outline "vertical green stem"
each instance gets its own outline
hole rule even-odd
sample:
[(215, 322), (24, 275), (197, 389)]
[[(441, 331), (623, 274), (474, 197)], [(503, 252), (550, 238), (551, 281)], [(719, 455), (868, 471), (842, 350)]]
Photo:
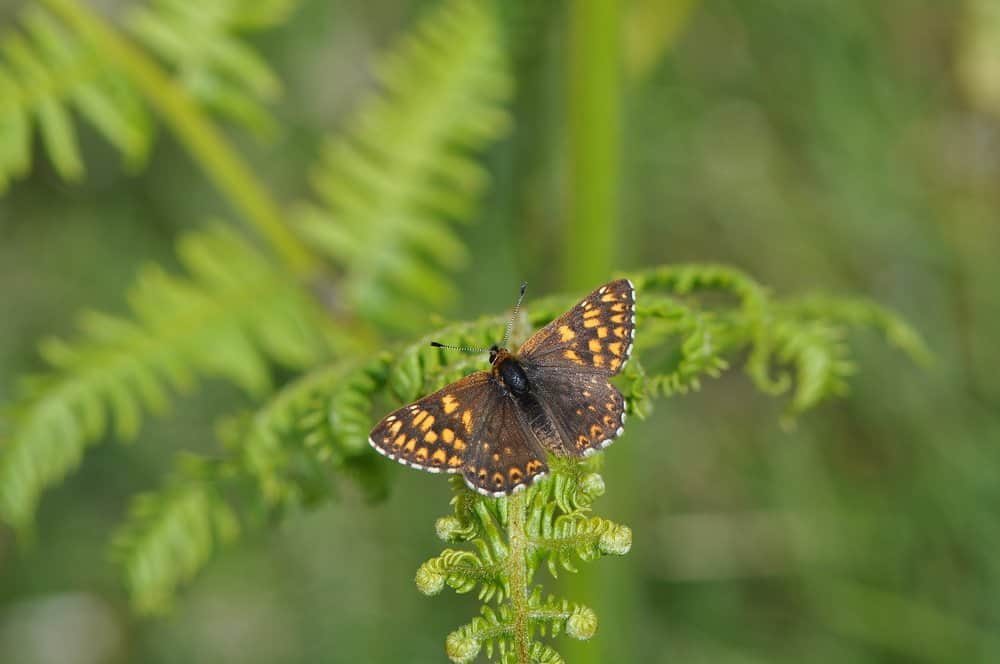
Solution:
[(215, 127), (200, 110), (185, 89), (180, 86), (153, 60), (121, 34), (75, 0), (44, 0), (49, 7), (65, 21), (89, 37), (91, 42), (112, 62), (119, 66), (131, 82), (139, 89), (218, 188), (268, 242), (293, 272), (309, 277), (315, 266), (315, 257), (284, 226), (280, 209), (263, 183), (259, 181)]
[(530, 664), (529, 655), (530, 642), (529, 635), (527, 553), (527, 537), (525, 531), (525, 491), (511, 494), (507, 499), (509, 559), (510, 599), (514, 615), (514, 640), (518, 664)]
[(567, 249), (563, 264), (564, 286), (571, 288), (588, 288), (608, 277), (616, 254), (619, 205), (621, 42), (620, 0), (571, 0), (569, 11), (569, 69), (567, 114), (570, 129), (569, 146), (569, 221), (567, 225)]
[[(564, 287), (571, 289), (589, 289), (609, 278), (616, 256), (619, 221), (621, 58), (621, 36), (622, 24), (620, 0), (571, 0), (569, 7), (568, 81), (567, 120), (569, 127), (569, 196), (566, 252), (564, 256), (563, 275)], [(567, 660), (579, 664), (605, 661), (598, 644), (566, 643)], [(589, 577), (574, 576), (568, 587), (574, 598), (592, 606), (599, 606), (595, 584)]]

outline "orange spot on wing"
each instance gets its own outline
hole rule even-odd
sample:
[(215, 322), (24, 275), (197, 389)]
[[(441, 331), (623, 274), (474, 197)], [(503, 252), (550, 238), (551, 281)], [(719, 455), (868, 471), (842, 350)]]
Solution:
[(462, 415), (462, 422), (467, 432), (471, 432), (472, 413), (470, 409), (466, 409)]
[(608, 293), (601, 298), (601, 302), (612, 302), (617, 300), (618, 296), (613, 293)]
[(601, 310), (598, 308), (592, 308), (594, 309), (589, 309), (583, 314), (583, 318), (588, 319), (597, 316), (601, 316)]
[(606, 326), (602, 326), (597, 328), (597, 334), (600, 339), (607, 337), (608, 333), (608, 329)]
[(420, 427), (425, 432), (429, 430), (433, 425), (436, 419), (432, 416), (426, 418)]
[(406, 440), (406, 434), (401, 434), (394, 440), (393, 445), (394, 447), (399, 448), (403, 446)]
[(433, 431), (428, 431), (424, 438), (424, 442), (432, 444), (436, 442), (438, 438), (438, 434)]
[(455, 437), (454, 431), (449, 428), (442, 429), (441, 436), (445, 443), (450, 444), (454, 441)]
[(617, 356), (621, 356), (622, 352), (622, 342), (618, 342), (609, 344), (608, 348), (613, 354)]
[(415, 426), (419, 425), (429, 414), (427, 411), (421, 410), (414, 418), (412, 423)]
[(432, 463), (439, 466), (444, 464), (446, 460), (447, 455), (444, 449), (439, 449), (434, 452), (431, 458)]
[(589, 318), (584, 321), (584, 328), (591, 328), (596, 327), (601, 324), (601, 320), (598, 318)]
[(599, 340), (595, 339), (590, 339), (588, 342), (588, 347), (591, 352), (596, 353), (602, 351), (602, 346)]
[(566, 342), (572, 340), (576, 336), (575, 332), (568, 326), (564, 325), (558, 328), (559, 333), (561, 342)]

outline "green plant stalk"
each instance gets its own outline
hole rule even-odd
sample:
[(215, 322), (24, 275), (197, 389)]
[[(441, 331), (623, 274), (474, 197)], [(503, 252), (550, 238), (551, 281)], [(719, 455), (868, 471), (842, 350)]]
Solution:
[(563, 286), (569, 288), (590, 288), (611, 273), (616, 253), (619, 211), (620, 143), (621, 21), (619, 0), (573, 0), (570, 5), (568, 93), (567, 108), (569, 129), (569, 200)]
[(530, 640), (528, 630), (529, 624), (527, 554), (527, 536), (525, 532), (525, 491), (510, 495), (507, 499), (508, 521), (509, 568), (508, 572), (511, 584), (510, 601), (514, 616), (514, 640), (518, 664), (530, 664), (529, 654)]
[(164, 69), (105, 21), (74, 0), (42, 0), (54, 12), (84, 35), (111, 61), (116, 63), (130, 80), (143, 94), (228, 200), (269, 243), (295, 275), (306, 278), (311, 277), (317, 268), (318, 262), (314, 255), (291, 234), (283, 224), (280, 208), (263, 183), (259, 181), (214, 125), (199, 109), (188, 93), (170, 77)]
[[(589, 289), (607, 279), (612, 270), (616, 254), (619, 223), (621, 49), (622, 22), (620, 0), (573, 0), (569, 5), (568, 83), (567, 120), (569, 127), (569, 195), (566, 250), (563, 268), (563, 286), (569, 289)], [(575, 576), (568, 584), (568, 593), (594, 608), (600, 605), (598, 585), (588, 576)], [(606, 661), (601, 652), (603, 644), (569, 643), (567, 647), (567, 661), (583, 664)]]

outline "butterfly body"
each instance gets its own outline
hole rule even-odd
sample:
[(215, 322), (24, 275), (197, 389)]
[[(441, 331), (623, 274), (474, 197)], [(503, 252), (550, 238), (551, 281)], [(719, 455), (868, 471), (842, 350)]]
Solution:
[(547, 472), (546, 453), (568, 456), (589, 456), (610, 444), (622, 432), (625, 419), (624, 399), (607, 378), (619, 372), (630, 356), (634, 335), (634, 287), (624, 278), (602, 286), (570, 310), (538, 331), (523, 344), (516, 354), (496, 345), (490, 349), (490, 370), (476, 372), (388, 415), (372, 431), (368, 441), (377, 451), (401, 463), (432, 472), (462, 473), (467, 485), (486, 496), (503, 496), (524, 488)]

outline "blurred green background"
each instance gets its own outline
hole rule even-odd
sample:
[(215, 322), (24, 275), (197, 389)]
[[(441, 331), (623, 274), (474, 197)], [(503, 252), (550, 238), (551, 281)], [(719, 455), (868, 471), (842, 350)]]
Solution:
[[(856, 338), (860, 369), (849, 397), (806, 414), (791, 431), (780, 426), (783, 403), (760, 394), (735, 370), (695, 394), (660, 402), (650, 420), (633, 423), (607, 456), (602, 514), (634, 528), (632, 553), (584, 567), (579, 577), (560, 581), (567, 597), (591, 603), (602, 622), (596, 639), (578, 648), (559, 643), (571, 662), (1000, 662), (1000, 360), (995, 346), (1000, 336), (1000, 10), (994, 0), (759, 0), (631, 0), (611, 9), (622, 38), (588, 46), (571, 27), (582, 3), (511, 3), (516, 91), (512, 133), (485, 156), (493, 179), (476, 223), (460, 229), (472, 257), (459, 277), (460, 297), (436, 314), (462, 320), (508, 308), (521, 278), (530, 282), (529, 298), (556, 291), (585, 292), (588, 267), (587, 238), (610, 244), (608, 269), (627, 269), (683, 261), (718, 261), (740, 267), (783, 295), (815, 290), (864, 295), (899, 311), (927, 337), (938, 361), (922, 371), (872, 337)], [(212, 382), (145, 427), (137, 445), (98, 444), (75, 475), (44, 498), (33, 543), (0, 531), (0, 661), (6, 664), (406, 662), (443, 662), (442, 639), (478, 606), (467, 596), (422, 597), (412, 585), (416, 566), (439, 550), (433, 519), (447, 511), (448, 487), (442, 478), (393, 467), (390, 498), (370, 507), (346, 485), (338, 503), (291, 515), (273, 530), (251, 534), (216, 558), (163, 619), (133, 617), (106, 542), (136, 492), (156, 487), (177, 450), (212, 451), (214, 416), (250, 402), (234, 389)], [(123, 313), (123, 286), (147, 260), (174, 266), (172, 244), (179, 233), (229, 210), (165, 129), (144, 173), (123, 173), (117, 156), (91, 132), (82, 136), (89, 172), (81, 185), (64, 184), (44, 159), (0, 201), (0, 400), (10, 401), (18, 374), (43, 368), (34, 348), (43, 334), (72, 335), (73, 314), (83, 306)], [(302, 195), (320, 136), (338, 128), (370, 85), (372, 60), (433, 3), (380, 0), (366, 2), (303, 0), (286, 23), (253, 39), (286, 84), (275, 110), (282, 135), (265, 145), (235, 138), (281, 201)], [(599, 117), (578, 114), (580, 74), (597, 76), (620, 94), (598, 97)], [(25, 3), (0, 2), (0, 27)], [(608, 142), (588, 153), (582, 133)], [(604, 192), (579, 188), (603, 180)]]

